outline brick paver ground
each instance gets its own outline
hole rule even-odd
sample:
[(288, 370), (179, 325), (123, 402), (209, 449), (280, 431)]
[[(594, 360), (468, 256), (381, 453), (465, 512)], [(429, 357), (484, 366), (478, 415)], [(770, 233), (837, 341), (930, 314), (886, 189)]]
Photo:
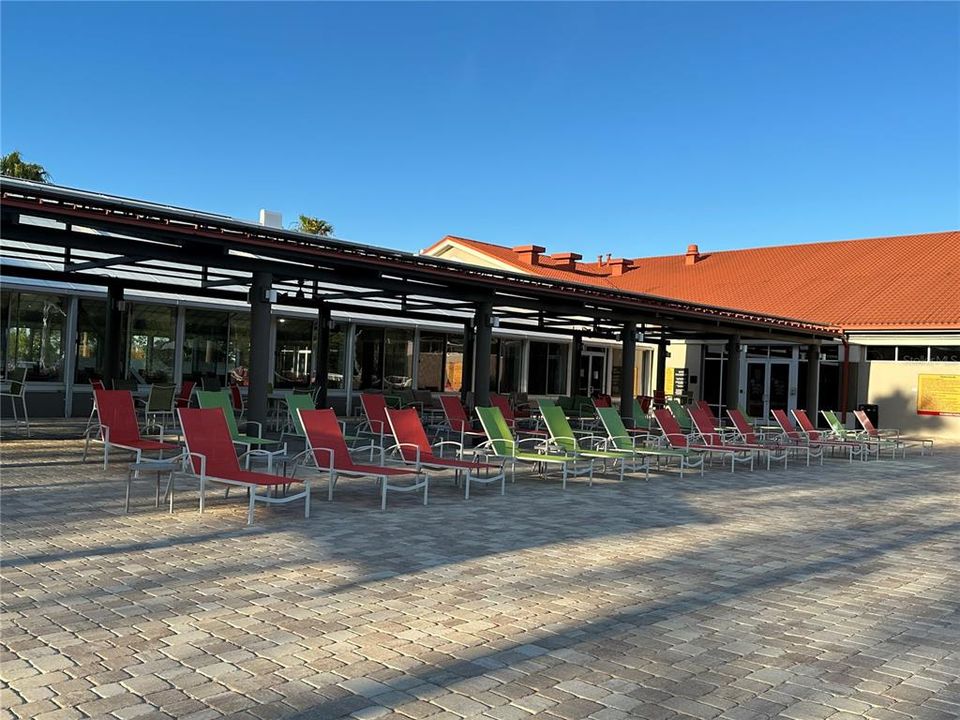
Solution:
[(348, 483), (332, 505), (318, 491), (309, 521), (298, 505), (258, 508), (256, 525), (247, 529), (243, 499), (211, 499), (207, 515), (196, 515), (196, 493), (181, 493), (174, 516), (153, 508), (151, 480), (139, 483), (130, 515), (122, 514), (123, 462), (103, 474), (95, 464), (80, 465), (77, 441), (7, 441), (2, 446), (2, 717), (31, 718), (433, 718), (649, 718), (844, 720), (848, 718), (950, 720), (960, 715), (960, 455), (948, 451), (903, 461), (750, 472), (709, 471), (704, 478), (653, 474), (649, 480), (573, 482), (565, 493), (555, 484), (522, 478), (502, 498), (486, 488), (466, 503), (446, 483), (436, 483), (428, 508), (411, 497), (391, 497), (387, 513), (379, 513), (370, 483)]

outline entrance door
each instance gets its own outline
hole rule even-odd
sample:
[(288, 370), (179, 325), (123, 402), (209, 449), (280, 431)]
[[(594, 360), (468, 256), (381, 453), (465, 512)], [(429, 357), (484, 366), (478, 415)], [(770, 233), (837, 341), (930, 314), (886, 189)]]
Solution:
[(753, 417), (768, 418), (772, 409), (791, 410), (790, 397), (790, 361), (764, 360), (751, 360), (747, 362), (746, 395), (747, 413)]
[(591, 396), (595, 393), (606, 394), (606, 376), (605, 367), (606, 353), (602, 351), (586, 351), (581, 355), (580, 370), (580, 376), (577, 386), (579, 395)]

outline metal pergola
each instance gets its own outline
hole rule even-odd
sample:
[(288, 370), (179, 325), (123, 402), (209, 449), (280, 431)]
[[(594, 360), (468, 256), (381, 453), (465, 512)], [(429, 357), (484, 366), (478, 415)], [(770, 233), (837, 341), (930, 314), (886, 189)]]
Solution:
[[(266, 414), (269, 373), (268, 339), (272, 304), (315, 309), (320, 316), (319, 358), (327, 355), (331, 311), (338, 310), (390, 318), (464, 323), (466, 345), (475, 362), (464, 365), (464, 388), (474, 390), (476, 403), (486, 403), (493, 327), (571, 335), (575, 338), (617, 338), (623, 343), (623, 398), (633, 397), (633, 366), (637, 337), (664, 345), (671, 340), (712, 338), (727, 343), (776, 341), (815, 344), (842, 336), (839, 329), (802, 321), (463, 264), (420, 255), (260, 225), (213, 214), (5, 177), (0, 180), (0, 268), (5, 275), (46, 281), (75, 282), (106, 287), (108, 295), (107, 342), (119, 332), (119, 305), (125, 289), (248, 302), (251, 308), (250, 418), (262, 420)], [(119, 364), (118, 356), (106, 359), (106, 376), (113, 377)], [(325, 398), (325, 374), (317, 374)], [(621, 408), (628, 415), (633, 403), (623, 402)]]

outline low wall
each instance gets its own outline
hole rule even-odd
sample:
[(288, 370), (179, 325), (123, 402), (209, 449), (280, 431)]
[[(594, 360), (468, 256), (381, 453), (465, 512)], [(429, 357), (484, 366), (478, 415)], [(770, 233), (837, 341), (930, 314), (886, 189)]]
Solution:
[(960, 363), (871, 362), (867, 364), (869, 376), (868, 381), (867, 402), (879, 405), (879, 420), (881, 428), (899, 428), (907, 435), (936, 438), (946, 443), (960, 444), (960, 417), (917, 415), (917, 387), (919, 374), (960, 374)]

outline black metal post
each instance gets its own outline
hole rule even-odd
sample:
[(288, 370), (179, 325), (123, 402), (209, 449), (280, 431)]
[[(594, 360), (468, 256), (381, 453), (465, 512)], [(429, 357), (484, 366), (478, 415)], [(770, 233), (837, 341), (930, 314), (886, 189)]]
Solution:
[(488, 302), (477, 303), (475, 314), (476, 334), (474, 348), (474, 368), (473, 387), (475, 407), (488, 407), (490, 400), (490, 376), (493, 322), (492, 305)]
[(105, 351), (104, 355), (103, 380), (105, 387), (114, 387), (114, 383), (120, 379), (122, 368), (121, 355), (123, 344), (122, 313), (121, 309), (124, 296), (124, 289), (122, 285), (115, 283), (109, 283), (107, 289), (107, 310), (105, 327), (104, 342)]
[(731, 336), (727, 342), (727, 354), (725, 368), (724, 404), (726, 408), (736, 409), (740, 404), (740, 388), (741, 340), (740, 336)]
[(254, 272), (250, 296), (251, 310), (251, 338), (249, 380), (247, 403), (247, 416), (250, 420), (265, 424), (267, 420), (268, 410), (268, 386), (270, 382), (270, 345), (272, 294), (272, 274), (263, 272)]
[(571, 348), (571, 386), (569, 389), (569, 396), (575, 396), (579, 394), (582, 365), (583, 345), (582, 334), (578, 332), (573, 334), (573, 340)]
[(818, 416), (820, 368), (820, 348), (816, 345), (810, 345), (807, 349), (807, 381), (805, 403), (805, 409), (808, 415), (815, 423)]
[(636, 322), (628, 321), (623, 324), (621, 380), (621, 395), (620, 414), (628, 426), (633, 419), (633, 402), (635, 394), (634, 382), (636, 359)]
[(329, 353), (331, 326), (332, 322), (330, 308), (321, 301), (318, 310), (318, 329), (316, 353), (316, 374), (317, 392), (315, 397), (317, 406), (321, 408), (327, 407), (328, 383), (327, 365)]

